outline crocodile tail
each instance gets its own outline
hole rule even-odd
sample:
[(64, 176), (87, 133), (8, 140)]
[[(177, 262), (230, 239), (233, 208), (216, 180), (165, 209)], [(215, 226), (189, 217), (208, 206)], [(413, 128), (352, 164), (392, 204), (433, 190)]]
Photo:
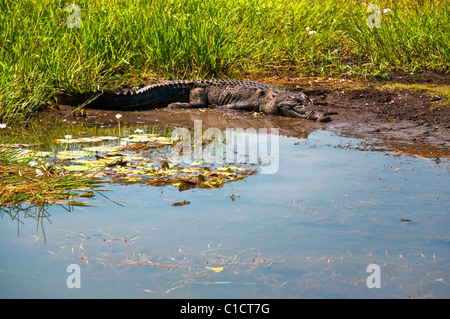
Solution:
[(96, 100), (86, 106), (88, 108), (92, 108), (114, 110), (136, 110), (151, 109), (165, 107), (169, 104), (175, 102), (188, 102), (190, 91), (193, 88), (195, 81), (165, 81), (165, 82), (128, 89), (123, 88), (115, 91), (107, 90), (102, 93)]

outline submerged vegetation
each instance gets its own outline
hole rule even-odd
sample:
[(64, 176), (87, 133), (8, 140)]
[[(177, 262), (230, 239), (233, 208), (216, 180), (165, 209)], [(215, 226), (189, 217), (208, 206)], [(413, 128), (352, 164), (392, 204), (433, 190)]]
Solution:
[(375, 13), (367, 1), (327, 0), (323, 1), (261, 0), (207, 0), (131, 1), (127, 0), (95, 1), (79, 0), (74, 7), (63, 1), (17, 1), (1, 0), (0, 8), (0, 122), (9, 123), (25, 118), (53, 102), (58, 92), (72, 93), (89, 91), (126, 84), (130, 85), (166, 78), (236, 77), (251, 74), (291, 71), (302, 73), (329, 75), (361, 74), (371, 76), (382, 76), (393, 70), (413, 72), (424, 70), (447, 71), (450, 65), (449, 15), (446, 1), (423, 0), (376, 1), (380, 14), (379, 27), (368, 28), (368, 18)]

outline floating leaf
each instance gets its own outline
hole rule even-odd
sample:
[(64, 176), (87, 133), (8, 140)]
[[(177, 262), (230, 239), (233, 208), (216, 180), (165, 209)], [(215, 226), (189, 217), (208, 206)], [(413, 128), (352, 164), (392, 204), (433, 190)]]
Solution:
[(170, 205), (172, 206), (181, 206), (190, 204), (190, 202), (186, 200), (182, 201), (184, 202), (177, 202)]
[(222, 171), (226, 171), (235, 170), (242, 171), (245, 169), (238, 167), (218, 167), (217, 170)]
[(93, 194), (95, 193), (91, 191), (87, 191), (81, 194), (74, 195), (74, 197), (92, 197), (96, 196)]
[(223, 182), (221, 179), (215, 178), (209, 181), (205, 181), (203, 184), (208, 186), (212, 188), (218, 188), (222, 186)]
[(51, 152), (39, 151), (40, 152), (36, 152), (35, 156), (38, 157), (49, 157), (53, 155), (55, 153)]
[(164, 161), (162, 164), (162, 168), (164, 169), (168, 169), (169, 167), (169, 165), (167, 161)]
[(111, 152), (116, 152), (120, 150), (120, 147), (116, 145), (101, 145), (103, 146), (87, 147), (83, 148), (83, 150), (90, 152), (106, 152), (104, 153)]
[(128, 177), (124, 177), (125, 180), (129, 182), (135, 182), (141, 180), (141, 178), (137, 177), (132, 177), (126, 176)]
[(160, 170), (156, 172), (155, 171), (153, 175), (173, 175), (178, 172), (177, 171), (176, 169), (163, 169), (165, 170)]
[(93, 170), (94, 167), (85, 165), (71, 165), (67, 166), (62, 166), (65, 170), (70, 171), (86, 171)]
[(56, 158), (61, 159), (77, 159), (82, 158), (88, 156), (88, 155), (89, 154), (84, 151), (67, 151), (65, 152), (58, 152), (56, 156)]
[(184, 172), (189, 173), (195, 172), (199, 172), (200, 170), (200, 169), (195, 167), (193, 168), (184, 168), (180, 171)]
[(60, 139), (56, 139), (57, 142), (64, 143), (92, 143), (106, 141), (116, 140), (119, 138), (115, 136), (99, 136), (97, 137), (90, 137), (80, 138)]
[(102, 158), (95, 160), (81, 159), (77, 159), (73, 161), (73, 163), (82, 164), (88, 164), (91, 166), (105, 166), (118, 160), (122, 158), (118, 157), (116, 158)]
[(154, 142), (169, 145), (173, 143), (169, 140), (171, 138), (161, 137), (156, 134), (137, 134), (135, 135), (131, 135), (121, 140), (132, 143), (139, 143)]

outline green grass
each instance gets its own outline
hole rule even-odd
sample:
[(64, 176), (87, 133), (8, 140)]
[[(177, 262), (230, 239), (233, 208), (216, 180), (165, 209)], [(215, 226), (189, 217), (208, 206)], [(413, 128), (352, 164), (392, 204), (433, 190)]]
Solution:
[(149, 1), (121, 0), (75, 1), (80, 8), (81, 19), (80, 28), (68, 28), (67, 21), (70, 13), (65, 11), (70, 1), (30, 0), (16, 1), (0, 0), (0, 122), (11, 123), (27, 118), (38, 110), (51, 104), (57, 92), (83, 92), (129, 84), (176, 78), (237, 77), (247, 74), (289, 70), (305, 74), (324, 75), (358, 75), (383, 76), (392, 70), (414, 71), (425, 70), (448, 71), (450, 65), (449, 16), (447, 1), (422, 0), (376, 1), (382, 9), (388, 8), (392, 11), (381, 16), (381, 28), (369, 29), (366, 22), (369, 15), (365, 1), (323, 0), (169, 0)]

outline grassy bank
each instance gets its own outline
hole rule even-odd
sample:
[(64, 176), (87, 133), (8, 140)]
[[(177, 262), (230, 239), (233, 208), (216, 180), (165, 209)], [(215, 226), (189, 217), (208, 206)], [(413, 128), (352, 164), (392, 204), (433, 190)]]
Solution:
[(363, 1), (325, 0), (321, 1), (257, 0), (190, 0), (138, 1), (124, 0), (94, 1), (76, 0), (79, 10), (67, 12), (69, 1), (14, 1), (0, 0), (0, 122), (9, 123), (25, 118), (40, 108), (49, 105), (58, 91), (81, 92), (127, 84), (134, 84), (168, 78), (238, 77), (252, 72), (293, 71), (306, 74), (339, 75), (355, 74), (375, 76), (394, 70), (414, 72), (425, 69), (445, 71), (450, 67), (449, 15), (447, 1), (422, 0), (373, 1), (381, 10), (380, 28), (369, 28), (366, 21), (373, 12), (367, 12), (368, 5)]

